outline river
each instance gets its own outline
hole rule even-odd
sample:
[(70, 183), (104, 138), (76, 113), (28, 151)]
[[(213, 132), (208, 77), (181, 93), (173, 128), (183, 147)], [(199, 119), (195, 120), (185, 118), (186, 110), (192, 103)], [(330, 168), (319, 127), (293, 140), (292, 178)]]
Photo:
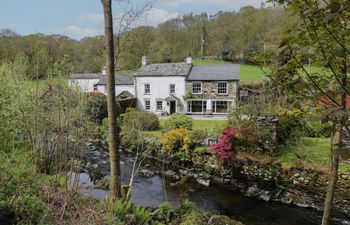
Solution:
[[(153, 172), (147, 177), (140, 175), (136, 177), (132, 193), (132, 200), (135, 205), (157, 208), (163, 202), (168, 201), (172, 206), (176, 207), (181, 199), (187, 198), (191, 201), (195, 203), (200, 210), (215, 212), (229, 216), (234, 219), (241, 221), (246, 225), (317, 225), (321, 224), (322, 212), (312, 209), (302, 208), (271, 201), (268, 202), (254, 198), (247, 197), (241, 192), (232, 190), (225, 186), (214, 184), (209, 187), (205, 187), (194, 181), (190, 180), (180, 185), (172, 186), (168, 180), (163, 180), (152, 165), (148, 164), (144, 170)], [(84, 194), (91, 195), (98, 199), (104, 199), (108, 195), (108, 191), (94, 188), (94, 185), (91, 173), (85, 171), (79, 174), (79, 183), (80, 189)], [(102, 174), (102, 179), (108, 179), (108, 154), (104, 151), (91, 151), (87, 153), (90, 167), (98, 171)], [(127, 184), (129, 180), (132, 168), (133, 161), (133, 157), (122, 153), (121, 162), (121, 178), (123, 183)], [(331, 225), (344, 224), (350, 224), (350, 218), (340, 220), (333, 219)]]

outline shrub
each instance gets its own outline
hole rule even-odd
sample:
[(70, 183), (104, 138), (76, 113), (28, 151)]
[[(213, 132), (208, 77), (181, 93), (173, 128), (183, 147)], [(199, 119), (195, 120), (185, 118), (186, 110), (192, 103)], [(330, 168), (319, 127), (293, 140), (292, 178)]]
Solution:
[(150, 131), (155, 130), (159, 128), (159, 120), (157, 116), (153, 113), (149, 112), (145, 112), (133, 111), (132, 112), (126, 113), (123, 118), (122, 125), (128, 129), (135, 129), (143, 131)]
[(305, 121), (304, 120), (302, 111), (295, 109), (291, 110), (287, 109), (282, 109), (278, 114), (279, 123), (277, 129), (277, 140), (278, 144), (294, 143), (299, 141), (299, 140), (304, 134)]
[(107, 117), (108, 117), (107, 102), (107, 97), (104, 95), (99, 95), (95, 96), (93, 95), (89, 97), (87, 101), (87, 105), (85, 110), (86, 114), (90, 117), (91, 121), (95, 122), (96, 123), (101, 124), (103, 119)]
[(185, 141), (184, 149), (187, 151), (194, 150), (196, 147), (201, 146), (202, 146), (204, 142), (208, 136), (207, 132), (203, 130), (195, 129), (197, 130), (189, 131), (189, 132), (187, 136), (186, 136), (184, 141)]
[(136, 98), (130, 98), (126, 99), (117, 99), (117, 105), (119, 106), (117, 106), (120, 113), (127, 113), (126, 110), (132, 108), (136, 111), (135, 107), (136, 108), (137, 101)]
[(177, 128), (172, 130), (171, 130), (166, 133), (165, 134), (162, 140), (163, 151), (168, 154), (173, 154), (175, 153), (183, 150), (183, 147), (185, 143), (185, 139), (187, 136), (189, 132), (187, 129), (181, 128)]
[(128, 113), (137, 111), (136, 108), (131, 107), (127, 107), (129, 108), (126, 108), (125, 113)]
[(304, 131), (305, 131), (305, 135), (308, 137), (330, 137), (331, 135), (332, 123), (329, 122), (323, 123), (319, 121), (315, 121), (313, 122), (308, 122), (306, 123)]
[(233, 156), (234, 147), (234, 143), (237, 143), (239, 140), (240, 135), (239, 130), (238, 130), (234, 128), (229, 128), (222, 133), (219, 139), (217, 144), (216, 144), (211, 147), (211, 151), (220, 158), (222, 159), (220, 160), (224, 160)]
[(173, 114), (169, 119), (165, 121), (164, 126), (166, 131), (172, 130), (178, 128), (183, 128), (189, 130), (193, 129), (192, 128), (192, 118), (188, 116), (179, 114)]

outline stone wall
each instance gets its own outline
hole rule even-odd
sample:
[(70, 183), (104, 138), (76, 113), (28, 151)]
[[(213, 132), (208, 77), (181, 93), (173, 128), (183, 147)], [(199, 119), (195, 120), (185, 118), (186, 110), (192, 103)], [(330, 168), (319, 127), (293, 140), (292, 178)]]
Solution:
[[(202, 94), (192, 94), (194, 99), (211, 99), (215, 100), (216, 99), (220, 99), (224, 100), (224, 99), (236, 101), (237, 97), (237, 92), (238, 82), (236, 81), (228, 81), (228, 93), (226, 94), (218, 94), (217, 91), (217, 81), (202, 81)], [(185, 86), (186, 93), (192, 93), (192, 82), (190, 81), (186, 81), (186, 88)]]
[(274, 117), (259, 117), (257, 120), (257, 125), (259, 130), (265, 130), (269, 132), (269, 136), (268, 138), (264, 140), (260, 140), (260, 144), (263, 151), (260, 152), (265, 152), (271, 154), (275, 153), (277, 148), (277, 132), (278, 122), (278, 118)]

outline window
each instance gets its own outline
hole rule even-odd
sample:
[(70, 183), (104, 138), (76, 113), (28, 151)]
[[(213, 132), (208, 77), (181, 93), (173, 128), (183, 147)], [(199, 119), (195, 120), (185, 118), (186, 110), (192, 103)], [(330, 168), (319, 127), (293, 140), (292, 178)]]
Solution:
[(149, 100), (146, 100), (145, 103), (145, 108), (146, 110), (150, 110), (151, 109), (151, 105)]
[(150, 84), (145, 84), (144, 87), (145, 88), (144, 93), (146, 94), (150, 94), (151, 92)]
[(175, 84), (170, 84), (170, 94), (175, 94), (176, 90), (175, 92), (175, 86), (176, 88)]
[(163, 102), (161, 101), (157, 101), (156, 105), (157, 104), (156, 106), (157, 110), (158, 111), (162, 111), (163, 109)]
[(93, 86), (93, 90), (96, 91), (98, 90), (97, 85), (98, 84), (94, 84)]
[(218, 82), (217, 85), (218, 89), (217, 90), (218, 94), (227, 94), (227, 82)]
[(232, 107), (232, 101), (213, 101), (212, 104), (213, 112), (216, 113), (228, 113), (229, 111)]
[(204, 101), (188, 101), (187, 105), (188, 109), (187, 109), (189, 113), (202, 113), (206, 112), (207, 105), (206, 103), (208, 102)]
[(202, 83), (200, 82), (192, 82), (192, 93), (195, 94), (201, 94), (202, 92)]

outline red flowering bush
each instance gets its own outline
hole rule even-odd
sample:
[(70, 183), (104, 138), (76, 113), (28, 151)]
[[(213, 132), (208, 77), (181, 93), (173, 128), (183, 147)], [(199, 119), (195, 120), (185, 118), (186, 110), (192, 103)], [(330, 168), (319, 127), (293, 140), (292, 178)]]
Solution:
[(228, 128), (230, 129), (226, 129), (221, 135), (219, 139), (217, 144), (216, 144), (211, 147), (211, 151), (223, 160), (228, 159), (226, 158), (231, 158), (233, 155), (234, 148), (234, 144), (235, 142), (239, 142), (240, 138), (240, 131), (234, 128)]

